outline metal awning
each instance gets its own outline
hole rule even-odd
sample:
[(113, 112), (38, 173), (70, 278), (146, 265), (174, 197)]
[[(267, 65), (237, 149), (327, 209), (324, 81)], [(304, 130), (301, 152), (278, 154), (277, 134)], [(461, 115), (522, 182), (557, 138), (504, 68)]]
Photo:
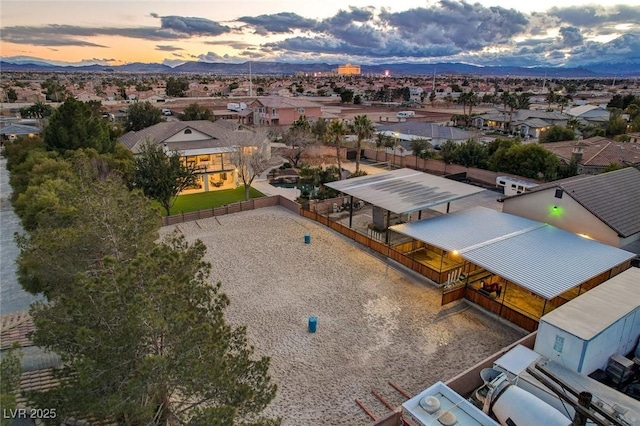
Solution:
[(415, 212), (451, 202), (481, 192), (486, 189), (406, 168), (402, 169), (371, 175), (326, 183), (326, 186), (377, 206), (398, 214)]
[(633, 258), (635, 254), (588, 239), (547, 224), (481, 207), (471, 209), (421, 221), (392, 226), (391, 230), (449, 251), (457, 251), (462, 258), (510, 281), (548, 300), (553, 298)]

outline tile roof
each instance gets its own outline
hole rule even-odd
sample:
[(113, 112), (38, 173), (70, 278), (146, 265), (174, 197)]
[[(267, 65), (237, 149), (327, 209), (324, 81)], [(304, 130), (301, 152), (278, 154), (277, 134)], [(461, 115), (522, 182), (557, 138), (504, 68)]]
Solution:
[(577, 143), (580, 143), (583, 151), (581, 165), (597, 167), (605, 167), (612, 163), (621, 165), (630, 164), (640, 164), (640, 144), (617, 142), (604, 137), (597, 136), (579, 141), (566, 141), (546, 143), (542, 146), (560, 158), (569, 161), (572, 156), (572, 152)]
[[(555, 187), (563, 189), (565, 193), (576, 201), (623, 237), (627, 237), (640, 232), (640, 170), (632, 167), (626, 168), (597, 175), (582, 175), (543, 184), (531, 189), (528, 193), (532, 193), (542, 190)], [(526, 193), (515, 195), (517, 197), (528, 195)]]
[(159, 123), (138, 131), (131, 131), (121, 136), (118, 140), (135, 153), (137, 153), (145, 140), (151, 140), (160, 143), (167, 139), (188, 128), (191, 128), (211, 137), (209, 140), (212, 144), (206, 146), (220, 146), (212, 141), (222, 139), (227, 131), (237, 129), (238, 125), (236, 123), (223, 120), (217, 120), (213, 122), (206, 120), (197, 120), (195, 121), (172, 121)]

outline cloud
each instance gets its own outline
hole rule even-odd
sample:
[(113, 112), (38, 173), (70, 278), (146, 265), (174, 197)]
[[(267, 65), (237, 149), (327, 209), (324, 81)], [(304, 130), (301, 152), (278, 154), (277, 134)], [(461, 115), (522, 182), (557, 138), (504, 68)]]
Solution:
[(177, 47), (168, 45), (156, 45), (155, 51), (156, 50), (170, 52), (179, 51), (185, 49)]
[(584, 38), (581, 33), (580, 29), (575, 27), (561, 27), (559, 32), (562, 38), (560, 45), (564, 47), (578, 46), (583, 44)]
[(255, 48), (255, 45), (243, 41), (223, 40), (211, 40), (203, 42), (204, 44), (211, 45), (218, 45), (230, 47), (236, 50), (241, 50), (251, 48)]
[(605, 24), (633, 23), (637, 26), (640, 21), (640, 8), (626, 5), (619, 5), (607, 7), (592, 5), (587, 6), (577, 6), (560, 8), (554, 7), (546, 12), (550, 15), (555, 16), (569, 24), (580, 27), (588, 27), (597, 26)]
[(260, 15), (255, 17), (245, 16), (236, 20), (253, 26), (257, 34), (266, 35), (270, 33), (274, 34), (281, 33), (292, 33), (295, 29), (304, 30), (312, 30), (317, 24), (316, 20), (304, 18), (294, 13), (282, 12), (281, 13), (265, 15)]
[(160, 17), (161, 23), (161, 28), (165, 30), (169, 30), (192, 36), (217, 36), (229, 32), (231, 29), (227, 26), (222, 25), (217, 22), (208, 19), (196, 17), (166, 16)]

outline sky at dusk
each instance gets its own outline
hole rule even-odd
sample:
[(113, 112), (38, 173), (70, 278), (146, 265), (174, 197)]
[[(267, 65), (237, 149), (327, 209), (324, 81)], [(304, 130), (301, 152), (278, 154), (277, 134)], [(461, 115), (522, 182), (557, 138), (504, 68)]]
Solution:
[(204, 0), (64, 1), (2, 0), (0, 7), (0, 56), (5, 59), (36, 58), (56, 63), (120, 65), (133, 62), (163, 63), (172, 66), (189, 61), (242, 63), (248, 61), (276, 61), (298, 63), (321, 62), (331, 63), (378, 64), (401, 62), (464, 62), (477, 65), (554, 66), (576, 66), (596, 62), (615, 62), (631, 58), (640, 59), (640, 0), (601, 0), (597, 3), (569, 0), (482, 0), (475, 2), (455, 0), (357, 0), (345, 1), (323, 0), (248, 0), (232, 1)]

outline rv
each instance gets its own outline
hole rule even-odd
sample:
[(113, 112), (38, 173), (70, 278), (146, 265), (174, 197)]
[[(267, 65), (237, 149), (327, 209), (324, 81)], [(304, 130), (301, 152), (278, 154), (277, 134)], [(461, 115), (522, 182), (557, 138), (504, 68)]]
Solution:
[(240, 103), (227, 103), (227, 110), (232, 111), (239, 112), (247, 108), (247, 107), (246, 103), (242, 102)]
[(397, 118), (402, 118), (415, 117), (415, 112), (413, 111), (401, 111), (397, 113)]
[(507, 176), (498, 176), (496, 179), (496, 187), (503, 188), (503, 192), (505, 196), (510, 196), (519, 194), (525, 192), (526, 192), (539, 185), (536, 183), (527, 181)]

